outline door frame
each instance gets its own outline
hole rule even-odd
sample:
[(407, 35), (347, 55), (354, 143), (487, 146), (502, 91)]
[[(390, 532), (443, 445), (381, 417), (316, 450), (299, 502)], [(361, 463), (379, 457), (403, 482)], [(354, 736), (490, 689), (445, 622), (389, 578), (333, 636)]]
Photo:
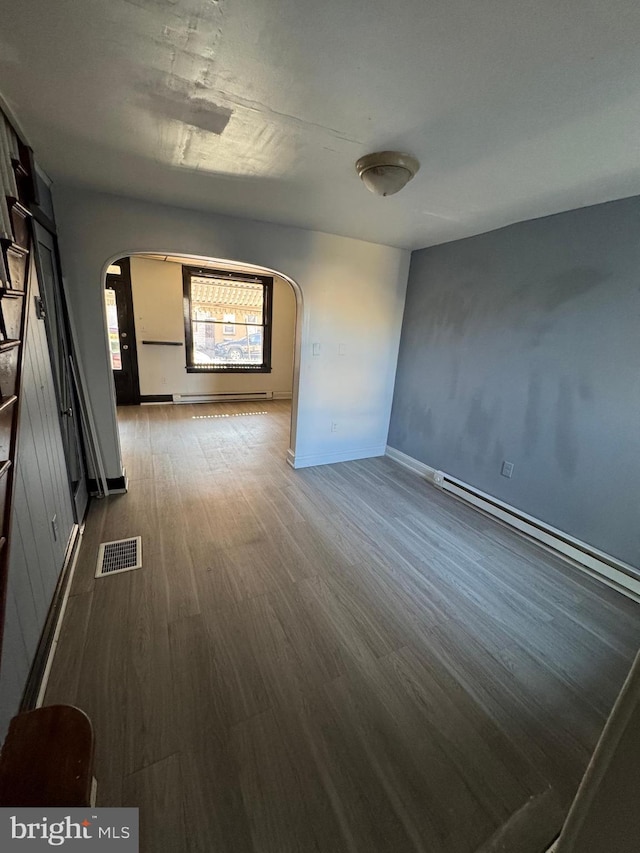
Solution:
[[(112, 369), (116, 399), (116, 405), (139, 405), (141, 401), (137, 345), (130, 267), (130, 259), (127, 255), (111, 263), (120, 267), (120, 274), (111, 273), (107, 270), (104, 289), (109, 289), (110, 280), (116, 279), (121, 286), (121, 294), (124, 298), (126, 305), (126, 312), (129, 319), (129, 325), (126, 333), (128, 337), (128, 344), (124, 344), (120, 341), (121, 351), (123, 346), (128, 346), (130, 365), (132, 395), (130, 401), (124, 402), (118, 400), (118, 386), (116, 380), (116, 372)], [(123, 304), (118, 305), (116, 296), (116, 303), (119, 309)]]
[[(67, 477), (76, 523), (81, 524), (86, 514), (89, 502), (87, 458), (82, 427), (79, 396), (81, 392), (76, 385), (69, 358), (74, 357), (74, 352), (67, 301), (63, 281), (57, 234), (38, 218), (34, 218), (33, 229), (34, 258), (40, 295), (45, 307), (44, 318), (49, 356), (50, 361), (67, 473)], [(74, 492), (71, 462), (64, 438), (65, 430), (68, 426), (64, 419), (72, 419), (80, 470), (78, 484)], [(50, 240), (50, 246), (45, 247), (51, 252), (54, 267), (54, 292), (49, 294), (43, 270), (39, 245), (41, 236)], [(59, 355), (55, 350), (61, 345), (64, 355), (59, 366), (61, 381), (67, 384), (71, 399), (62, 401), (58, 379), (57, 362)], [(54, 334), (51, 324), (51, 315), (54, 311), (56, 315), (58, 337), (54, 341)], [(54, 305), (50, 305), (49, 295), (53, 297)]]

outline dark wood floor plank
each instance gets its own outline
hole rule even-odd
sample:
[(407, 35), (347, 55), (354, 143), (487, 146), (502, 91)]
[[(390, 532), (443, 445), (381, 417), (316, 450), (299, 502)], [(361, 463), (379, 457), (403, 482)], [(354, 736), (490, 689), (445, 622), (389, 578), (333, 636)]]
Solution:
[(181, 792), (183, 788), (179, 755), (173, 754), (158, 762), (127, 776), (124, 781), (122, 806), (139, 808), (140, 853), (155, 853), (159, 851), (170, 851), (174, 853), (185, 853), (188, 849), (187, 842), (188, 834), (184, 814)]
[(180, 724), (173, 700), (173, 680), (170, 659), (168, 623), (161, 618), (162, 611), (155, 602), (152, 582), (156, 572), (137, 571), (130, 576), (131, 585), (129, 651), (127, 657), (126, 689), (127, 701), (124, 709), (126, 721), (125, 772), (130, 773), (157, 762), (177, 751), (176, 733)]
[(220, 705), (222, 715), (228, 725), (232, 725), (262, 712), (270, 707), (271, 702), (257, 655), (265, 655), (265, 646), (253, 646), (246, 625), (246, 606), (239, 605), (231, 608), (203, 614), (203, 622), (213, 657), (212, 670), (214, 701)]
[(176, 792), (176, 799), (183, 802), (187, 829), (183, 848), (190, 853), (212, 853), (217, 850), (226, 853), (254, 853), (255, 849), (251, 837), (250, 826), (243, 799), (239, 772), (231, 736), (222, 738), (204, 731), (198, 742), (180, 752), (182, 779), (181, 792)]
[(177, 722), (175, 736), (178, 741), (179, 751), (194, 749), (206, 738), (225, 738), (229, 720), (225, 710), (226, 696), (219, 693), (219, 685), (213, 659), (213, 651), (201, 614), (173, 621), (169, 627), (170, 659), (170, 673), (173, 688), (172, 707)]
[(155, 505), (157, 517), (157, 526), (154, 539), (157, 539), (159, 551), (159, 567), (164, 575), (163, 582), (167, 591), (168, 611), (168, 620), (172, 621), (200, 613), (200, 606), (193, 562), (188, 547), (188, 543), (184, 522), (179, 512), (178, 483), (173, 479), (159, 480), (155, 486)]
[[(144, 849), (231, 853), (343, 853), (467, 853), (505, 849), (523, 853), (560, 823), (640, 641), (639, 606), (383, 457), (295, 471), (286, 464), (290, 407), (287, 401), (134, 407), (120, 411), (122, 449), (130, 478), (129, 494), (92, 503), (46, 700), (75, 703), (90, 715), (96, 732), (98, 805), (141, 804)], [(143, 569), (94, 580), (98, 543), (135, 535), (143, 537)]]
[(82, 659), (87, 635), (92, 603), (92, 591), (69, 596), (49, 679), (46, 696), (47, 704), (78, 704), (78, 691), (80, 675), (79, 663)]
[[(370, 776), (375, 777), (382, 787), (397, 817), (411, 841), (413, 849), (427, 853), (432, 850), (450, 853), (472, 853), (476, 840), (487, 836), (492, 820), (471, 792), (464, 778), (458, 773), (423, 719), (386, 678), (379, 661), (363, 677), (355, 679), (341, 678), (326, 687), (337, 717), (357, 741)], [(458, 819), (452, 820), (454, 811)]]
[(289, 718), (270, 710), (235, 726), (232, 732), (232, 741), (239, 768), (241, 790), (256, 853), (345, 853), (348, 849), (333, 811), (331, 803), (297, 726), (285, 723)]
[(127, 712), (127, 674), (130, 663), (130, 593), (132, 572), (95, 580), (85, 642), (80, 669), (80, 675), (76, 694), (77, 706), (87, 713), (92, 722), (96, 736), (95, 774), (98, 781), (97, 806), (116, 806), (122, 802), (122, 785), (128, 763), (125, 754)]

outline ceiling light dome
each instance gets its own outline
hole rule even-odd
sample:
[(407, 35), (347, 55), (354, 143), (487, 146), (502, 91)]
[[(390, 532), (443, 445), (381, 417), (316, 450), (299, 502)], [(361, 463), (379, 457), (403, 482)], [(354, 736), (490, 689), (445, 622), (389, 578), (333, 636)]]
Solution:
[(362, 156), (356, 163), (356, 170), (367, 188), (373, 193), (383, 196), (387, 196), (397, 193), (412, 179), (419, 169), (419, 161), (410, 155), (394, 151), (384, 151)]

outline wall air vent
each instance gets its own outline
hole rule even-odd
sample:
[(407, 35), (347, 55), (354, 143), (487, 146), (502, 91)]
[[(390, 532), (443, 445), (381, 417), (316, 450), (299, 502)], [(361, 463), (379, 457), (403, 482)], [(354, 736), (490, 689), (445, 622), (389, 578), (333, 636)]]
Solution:
[(98, 554), (96, 571), (95, 576), (96, 578), (141, 568), (142, 564), (142, 557), (141, 536), (126, 539), (113, 541), (100, 544)]

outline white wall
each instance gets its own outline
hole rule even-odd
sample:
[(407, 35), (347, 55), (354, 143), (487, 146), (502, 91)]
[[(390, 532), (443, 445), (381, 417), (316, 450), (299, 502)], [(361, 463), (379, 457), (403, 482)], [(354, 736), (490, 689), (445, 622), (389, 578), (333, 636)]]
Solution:
[[(269, 391), (280, 397), (290, 397), (292, 390), (295, 322), (295, 296), (291, 285), (279, 276), (274, 276), (271, 373), (211, 373), (195, 374), (186, 372), (185, 362), (182, 264), (138, 257), (131, 259), (131, 277), (141, 395), (200, 394)], [(142, 344), (143, 340), (182, 341), (183, 347), (161, 347)]]
[[(296, 281), (301, 291), (299, 381), (296, 426), (292, 441), (296, 467), (383, 454), (386, 444), (409, 261), (409, 251), (301, 229), (186, 210), (70, 188), (53, 187), (64, 271), (71, 310), (78, 330), (79, 350), (87, 381), (107, 477), (119, 477), (122, 472), (113, 390), (104, 320), (103, 279), (107, 261), (140, 252), (201, 256), (259, 265), (277, 271)], [(312, 343), (320, 344), (320, 355), (312, 356)], [(344, 344), (345, 355), (338, 355), (338, 344)], [(338, 431), (331, 433), (331, 421), (336, 422)]]

